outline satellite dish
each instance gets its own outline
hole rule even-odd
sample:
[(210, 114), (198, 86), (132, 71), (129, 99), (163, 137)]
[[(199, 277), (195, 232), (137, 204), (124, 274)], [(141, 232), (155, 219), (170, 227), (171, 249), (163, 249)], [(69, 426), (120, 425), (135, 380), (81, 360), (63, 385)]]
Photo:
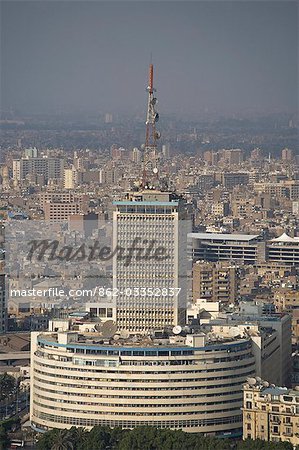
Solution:
[(151, 101), (152, 105), (155, 105), (157, 102), (157, 98), (153, 97)]
[(172, 330), (175, 335), (177, 335), (181, 333), (182, 329), (182, 327), (178, 325), (176, 326), (174, 326)]
[(125, 339), (127, 339), (130, 335), (130, 333), (126, 330), (122, 330), (120, 333), (120, 338)]
[(102, 324), (100, 323), (99, 323), (94, 326), (96, 327), (94, 327), (97, 332), (100, 332), (102, 328)]
[(110, 338), (116, 333), (117, 329), (117, 327), (115, 323), (111, 320), (109, 320), (102, 325), (101, 330), (100, 330), (103, 337), (106, 338)]
[(159, 115), (160, 114), (156, 113), (154, 118), (155, 122), (158, 122), (159, 120)]
[(263, 383), (264, 388), (265, 387), (269, 387), (269, 382), (265, 381)]
[(255, 378), (248, 378), (247, 380), (248, 384), (252, 386), (256, 384), (257, 382)]
[(158, 172), (158, 168), (156, 167), (153, 168), (153, 173), (157, 174)]
[(162, 134), (158, 131), (156, 131), (155, 136), (156, 139), (160, 139), (161, 135)]
[(115, 334), (113, 337), (114, 340), (116, 341), (120, 339), (120, 335), (119, 334)]

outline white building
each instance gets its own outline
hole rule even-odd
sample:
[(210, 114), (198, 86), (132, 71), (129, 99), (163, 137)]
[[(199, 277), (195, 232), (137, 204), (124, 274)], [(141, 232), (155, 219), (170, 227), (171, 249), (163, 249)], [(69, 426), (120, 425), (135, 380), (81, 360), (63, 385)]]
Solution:
[(113, 427), (132, 428), (143, 425), (162, 428), (181, 429), (187, 432), (198, 432), (226, 437), (242, 437), (242, 386), (248, 377), (255, 376), (255, 363), (250, 339), (208, 340), (205, 335), (171, 336), (166, 339), (133, 338), (110, 340), (101, 344), (101, 337), (94, 332), (84, 336), (73, 332), (43, 333), (33, 332), (31, 340), (31, 394), (30, 417), (32, 427), (39, 431), (57, 428), (85, 427), (89, 429), (96, 425)]
[[(113, 267), (113, 288), (116, 295), (116, 320), (119, 330), (125, 329), (132, 332), (144, 332), (170, 325), (184, 324), (186, 320), (187, 280), (187, 234), (189, 225), (183, 200), (171, 193), (154, 190), (131, 193), (127, 201), (114, 201), (115, 208), (113, 219), (113, 248), (119, 247), (125, 249), (126, 254), (135, 246), (134, 255), (130, 261), (114, 256)], [(141, 249), (139, 253), (137, 248)]]

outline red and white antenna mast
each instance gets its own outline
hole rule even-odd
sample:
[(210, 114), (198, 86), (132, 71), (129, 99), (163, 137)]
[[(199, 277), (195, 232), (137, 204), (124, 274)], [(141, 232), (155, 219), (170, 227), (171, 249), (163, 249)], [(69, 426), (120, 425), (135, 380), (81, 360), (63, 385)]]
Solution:
[[(161, 135), (156, 129), (156, 124), (159, 119), (159, 115), (156, 110), (157, 98), (153, 95), (156, 90), (153, 86), (154, 74), (153, 64), (150, 62), (149, 69), (149, 76), (147, 89), (148, 95), (147, 111), (146, 120), (146, 132), (145, 143), (143, 153), (143, 173), (142, 186), (144, 187), (150, 183), (150, 179), (158, 179), (158, 165), (157, 142)], [(155, 183), (151, 183), (154, 185)]]

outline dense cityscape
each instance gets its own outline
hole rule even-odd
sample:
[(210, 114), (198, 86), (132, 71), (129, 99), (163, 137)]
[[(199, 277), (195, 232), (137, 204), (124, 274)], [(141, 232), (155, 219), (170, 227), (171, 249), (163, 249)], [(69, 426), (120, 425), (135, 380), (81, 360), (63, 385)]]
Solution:
[(133, 112), (112, 109), (97, 112), (46, 110), (36, 112), (13, 103), (10, 108), (1, 106), (0, 163), (0, 450), (19, 448), (47, 450), (160, 450), (299, 449), (299, 186), (298, 111), (273, 108), (267, 111), (243, 109), (232, 114), (201, 105), (196, 113), (164, 112), (160, 109), (159, 66), (150, 56), (143, 105), (136, 104)]

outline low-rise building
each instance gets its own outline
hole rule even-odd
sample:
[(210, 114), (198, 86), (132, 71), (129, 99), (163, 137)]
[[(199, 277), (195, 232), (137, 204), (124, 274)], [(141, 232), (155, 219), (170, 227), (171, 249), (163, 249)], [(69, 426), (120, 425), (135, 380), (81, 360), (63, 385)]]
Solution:
[(243, 439), (260, 439), (265, 441), (284, 442), (290, 442), (296, 448), (299, 444), (299, 429), (298, 425), (299, 419), (299, 386), (293, 389), (271, 385), (267, 381), (263, 381), (259, 378), (250, 378), (243, 388), (244, 395), (243, 402)]

